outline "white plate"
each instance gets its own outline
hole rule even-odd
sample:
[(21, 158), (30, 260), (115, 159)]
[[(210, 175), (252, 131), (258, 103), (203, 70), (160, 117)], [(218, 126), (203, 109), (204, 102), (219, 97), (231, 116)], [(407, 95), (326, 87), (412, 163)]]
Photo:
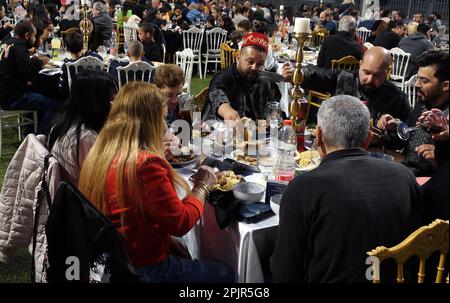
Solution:
[(50, 75), (48, 76), (56, 75), (60, 73), (61, 73), (61, 68), (44, 68), (39, 71), (39, 74)]

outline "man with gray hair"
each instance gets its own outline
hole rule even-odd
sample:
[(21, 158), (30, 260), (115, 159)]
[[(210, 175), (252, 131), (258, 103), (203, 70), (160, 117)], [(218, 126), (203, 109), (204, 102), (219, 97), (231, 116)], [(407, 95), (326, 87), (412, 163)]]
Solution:
[(330, 35), (325, 38), (319, 52), (317, 62), (317, 66), (329, 69), (331, 68), (331, 61), (345, 57), (350, 55), (359, 60), (361, 59), (363, 54), (361, 46), (356, 39), (355, 33), (356, 27), (356, 21), (354, 17), (350, 16), (344, 16), (339, 23), (339, 30), (336, 35)]
[(92, 9), (92, 14), (94, 18), (95, 30), (95, 38), (98, 44), (102, 45), (105, 40), (108, 41), (111, 39), (112, 33), (112, 20), (107, 11), (107, 8), (105, 4), (101, 2), (94, 2)]
[[(372, 157), (363, 148), (367, 147), (371, 138), (369, 127), (370, 114), (366, 106), (357, 98), (346, 95), (331, 97), (321, 105), (318, 113), (317, 144), (322, 157), (321, 165), (291, 181), (283, 195), (280, 208), (280, 220), (275, 248), (270, 264), (274, 282), (370, 282), (370, 265), (366, 264), (366, 252), (382, 244), (388, 248), (400, 242), (419, 225), (418, 187), (414, 177), (408, 169), (397, 163)], [(381, 267), (381, 279), (394, 278), (385, 276), (384, 267)]]

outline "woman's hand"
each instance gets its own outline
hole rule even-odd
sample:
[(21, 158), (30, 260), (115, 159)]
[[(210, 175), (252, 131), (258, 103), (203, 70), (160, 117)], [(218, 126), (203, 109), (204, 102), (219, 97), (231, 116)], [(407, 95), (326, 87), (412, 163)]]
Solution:
[(166, 135), (163, 142), (164, 154), (167, 161), (168, 159), (168, 161), (172, 159), (174, 154), (172, 151), (175, 150), (180, 151), (180, 141), (178, 137), (170, 133)]
[(201, 185), (205, 185), (209, 191), (217, 181), (217, 178), (215, 173), (213, 169), (207, 166), (202, 165), (198, 170), (197, 173), (196, 173), (192, 176), (194, 187)]

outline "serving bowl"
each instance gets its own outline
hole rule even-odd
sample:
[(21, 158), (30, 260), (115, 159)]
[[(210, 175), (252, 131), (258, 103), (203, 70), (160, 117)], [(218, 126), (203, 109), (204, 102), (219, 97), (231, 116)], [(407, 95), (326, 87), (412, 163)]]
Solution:
[(240, 200), (246, 204), (249, 203), (253, 203), (261, 201), (264, 195), (265, 191), (265, 187), (262, 185), (255, 182), (240, 182), (233, 187), (233, 193), (235, 198)]

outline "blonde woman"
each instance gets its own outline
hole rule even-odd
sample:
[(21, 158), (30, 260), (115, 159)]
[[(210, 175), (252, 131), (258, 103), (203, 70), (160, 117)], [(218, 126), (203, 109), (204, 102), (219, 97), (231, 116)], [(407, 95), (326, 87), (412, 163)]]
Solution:
[[(194, 177), (194, 185), (191, 192), (186, 182), (171, 167), (164, 157), (163, 141), (166, 130), (165, 117), (167, 113), (167, 105), (163, 93), (154, 85), (142, 82), (131, 82), (124, 86), (118, 93), (112, 104), (109, 116), (93, 147), (84, 162), (80, 177), (79, 188), (96, 207), (110, 218), (113, 223), (117, 224), (119, 232), (123, 235), (128, 254), (143, 282), (217, 282), (224, 283), (234, 281), (234, 274), (225, 264), (184, 259), (169, 254), (170, 236), (182, 236), (191, 229), (203, 213), (205, 196), (216, 180), (214, 172), (209, 167), (201, 167)], [(178, 199), (175, 186), (185, 189), (187, 196), (182, 200)]]

